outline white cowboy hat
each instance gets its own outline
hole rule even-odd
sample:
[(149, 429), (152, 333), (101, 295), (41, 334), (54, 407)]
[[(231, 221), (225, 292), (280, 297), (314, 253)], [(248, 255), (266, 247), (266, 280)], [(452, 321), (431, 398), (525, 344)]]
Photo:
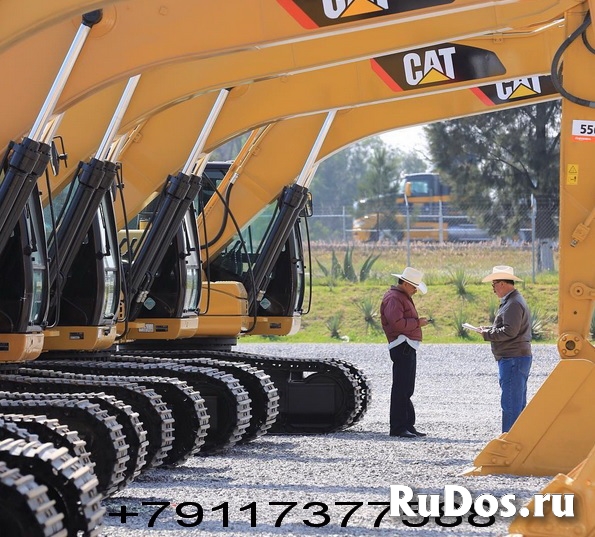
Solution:
[(481, 282), (490, 282), (496, 280), (505, 280), (522, 281), (520, 278), (514, 275), (514, 269), (509, 266), (493, 266), (492, 273), (483, 278)]
[(427, 294), (427, 289), (426, 284), (422, 280), (424, 274), (420, 271), (411, 267), (406, 267), (402, 274), (391, 274), (394, 276), (409, 283), (417, 288), (423, 294)]

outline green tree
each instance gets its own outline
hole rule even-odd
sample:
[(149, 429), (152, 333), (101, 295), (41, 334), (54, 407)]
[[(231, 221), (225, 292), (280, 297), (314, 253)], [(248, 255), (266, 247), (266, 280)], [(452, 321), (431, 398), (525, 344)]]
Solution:
[(430, 171), (429, 168), (429, 160), (427, 157), (417, 150), (412, 150), (404, 152), (397, 148), (396, 154), (402, 174), (422, 173)]
[[(376, 215), (376, 225), (379, 231), (375, 238), (380, 238), (381, 230), (392, 229), (394, 225), (394, 200), (400, 184), (398, 164), (395, 154), (395, 150), (383, 143), (380, 139), (376, 139), (367, 161), (367, 170), (358, 184), (359, 202), (355, 210), (355, 216), (361, 216), (363, 212)], [(365, 203), (360, 203), (365, 199)]]
[(516, 234), (523, 227), (529, 227), (531, 194), (537, 199), (537, 238), (553, 237), (557, 235), (557, 209), (559, 202), (559, 147), (560, 103), (555, 101), (530, 106), (433, 124), (424, 129), (433, 163), (445, 182), (451, 186), (454, 199), (461, 210), (472, 216), (479, 226), (488, 230), (495, 236), (508, 236)]
[(371, 198), (382, 196), (394, 191), (398, 185), (399, 174), (398, 163), (393, 149), (386, 145), (378, 138), (374, 140), (366, 163), (367, 169), (358, 185), (358, 192), (360, 197)]

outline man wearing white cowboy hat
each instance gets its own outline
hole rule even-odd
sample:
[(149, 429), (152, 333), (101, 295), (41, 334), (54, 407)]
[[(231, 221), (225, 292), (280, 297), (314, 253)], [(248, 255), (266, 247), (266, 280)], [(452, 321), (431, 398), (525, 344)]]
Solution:
[(523, 281), (515, 275), (512, 267), (500, 265), (493, 267), (492, 273), (483, 278), (482, 282), (491, 282), (493, 290), (501, 302), (492, 326), (488, 327), (480, 327), (480, 331), (485, 341), (490, 341), (493, 355), (497, 361), (499, 370), (499, 381), (501, 389), (502, 432), (508, 432), (526, 405), (527, 382), (529, 375), (532, 361), (531, 338), (531, 315), (528, 307), (520, 292), (515, 287), (515, 281)]
[(384, 295), (380, 309), (382, 326), (388, 341), (389, 353), (393, 363), (392, 372), (393, 379), (391, 391), (390, 414), (390, 436), (405, 438), (414, 438), (427, 435), (415, 429), (415, 411), (411, 399), (414, 392), (416, 372), (416, 363), (417, 351), (422, 340), (422, 328), (430, 322), (427, 318), (418, 316), (412, 297), (418, 290), (424, 295), (428, 290), (422, 279), (423, 273), (411, 267), (406, 267), (402, 274), (391, 274), (398, 278), (398, 285), (392, 286)]

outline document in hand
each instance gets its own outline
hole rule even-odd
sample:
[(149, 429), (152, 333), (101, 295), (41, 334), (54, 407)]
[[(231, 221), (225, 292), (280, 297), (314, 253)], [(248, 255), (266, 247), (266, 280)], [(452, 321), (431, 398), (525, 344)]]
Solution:
[(481, 329), (478, 327), (476, 327), (468, 323), (464, 323), (463, 322), (462, 327), (479, 333), (481, 332)]

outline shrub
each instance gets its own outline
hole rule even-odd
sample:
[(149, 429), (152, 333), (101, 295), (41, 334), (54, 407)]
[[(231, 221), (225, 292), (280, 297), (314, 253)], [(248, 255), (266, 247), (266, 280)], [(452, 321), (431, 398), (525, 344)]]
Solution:
[(379, 315), (378, 307), (377, 302), (372, 299), (368, 296), (358, 301), (354, 301), (359, 310), (363, 313), (365, 323), (366, 331), (366, 335), (370, 328), (375, 332), (380, 331), (381, 325), (378, 319)]
[(340, 329), (342, 325), (343, 321), (343, 312), (339, 311), (330, 317), (325, 323), (330, 332), (331, 337), (337, 339), (341, 339), (340, 333)]
[(359, 278), (361, 282), (365, 281), (369, 278), (372, 267), (376, 261), (380, 258), (380, 254), (376, 255), (370, 254), (365, 260), (360, 270)]
[(457, 295), (464, 299), (469, 299), (471, 296), (468, 291), (467, 286), (469, 283), (469, 278), (465, 270), (466, 269), (459, 268), (454, 271), (450, 270), (449, 272), (450, 276), (450, 283), (454, 284), (456, 289)]
[(455, 335), (463, 339), (470, 339), (470, 335), (469, 330), (461, 326), (468, 321), (467, 317), (465, 313), (461, 307), (458, 311), (453, 312), (453, 320), (452, 325), (455, 331)]

